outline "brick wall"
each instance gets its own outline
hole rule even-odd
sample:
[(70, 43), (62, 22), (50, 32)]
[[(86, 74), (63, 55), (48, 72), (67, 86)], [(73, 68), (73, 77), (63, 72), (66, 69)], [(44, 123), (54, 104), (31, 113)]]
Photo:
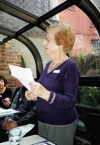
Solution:
[(2, 75), (6, 78), (8, 82), (7, 87), (11, 88), (13, 90), (15, 87), (12, 81), (10, 70), (8, 64), (17, 65), (17, 66), (21, 66), (22, 62), (21, 55), (20, 56), (19, 52), (16, 51), (11, 44), (12, 43), (7, 42), (9, 43), (6, 43), (2, 45), (0, 45), (0, 75)]

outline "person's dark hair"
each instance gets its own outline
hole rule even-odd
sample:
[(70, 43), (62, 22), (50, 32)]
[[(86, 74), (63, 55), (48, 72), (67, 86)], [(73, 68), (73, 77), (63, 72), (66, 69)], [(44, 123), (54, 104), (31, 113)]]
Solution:
[(7, 81), (5, 77), (4, 76), (0, 76), (0, 80), (3, 80), (4, 82), (5, 87), (7, 85)]

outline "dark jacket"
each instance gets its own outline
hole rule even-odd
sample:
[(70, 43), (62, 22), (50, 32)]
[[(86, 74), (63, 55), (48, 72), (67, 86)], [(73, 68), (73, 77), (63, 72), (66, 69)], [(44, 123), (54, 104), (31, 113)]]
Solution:
[[(17, 110), (20, 112), (16, 113), (9, 118), (11, 118), (16, 121), (17, 121), (18, 126), (25, 125), (29, 123), (36, 124), (37, 122), (36, 107), (36, 102), (32, 101), (28, 101), (25, 96), (25, 91), (27, 90), (24, 86), (20, 88), (17, 101), (16, 104), (15, 110)], [(13, 96), (12, 98), (14, 98)], [(12, 101), (13, 103), (13, 100)]]

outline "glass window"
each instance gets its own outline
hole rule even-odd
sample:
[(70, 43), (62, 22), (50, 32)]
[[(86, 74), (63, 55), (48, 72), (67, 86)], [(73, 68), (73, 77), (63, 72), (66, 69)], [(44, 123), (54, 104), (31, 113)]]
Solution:
[(95, 2), (97, 6), (100, 6), (100, 0), (93, 0), (93, 2)]
[(28, 24), (28, 23), (13, 16), (9, 14), (2, 11), (0, 11), (0, 25), (2, 26), (10, 29), (16, 31), (20, 30), (20, 29)]
[[(82, 76), (96, 76), (100, 75), (100, 63), (99, 59), (100, 55), (99, 54), (99, 50), (97, 51), (94, 48), (93, 50), (94, 42), (92, 41), (94, 37), (96, 41), (100, 39), (100, 37), (95, 27), (90, 27), (90, 20), (88, 16), (80, 9), (76, 6), (74, 4), (75, 11), (71, 11), (68, 9), (65, 10), (59, 13), (58, 12), (59, 19), (55, 21), (55, 20), (50, 21), (50, 18), (49, 21), (51, 23), (59, 22), (65, 23), (69, 23), (73, 28), (75, 32), (76, 39), (75, 44), (72, 50), (72, 51), (69, 52), (69, 56), (74, 59), (77, 63), (79, 67), (81, 75)], [(24, 35), (28, 37), (31, 41), (33, 41), (40, 53), (41, 56), (44, 52), (43, 51), (44, 49), (42, 43), (45, 37), (45, 32), (44, 32), (40, 29), (36, 27), (33, 28), (25, 32)], [(48, 61), (47, 56), (42, 56), (43, 61), (45, 67), (46, 62)], [(99, 49), (99, 45), (97, 43), (96, 45), (96, 49), (98, 46), (98, 50)], [(84, 22), (83, 20), (84, 18)]]
[(37, 77), (36, 74), (37, 76), (36, 71), (36, 66), (34, 58), (32, 54), (28, 48), (22, 43), (19, 41), (15, 39), (13, 39), (9, 42), (13, 45), (11, 46), (14, 46), (14, 49), (22, 56), (22, 60), (23, 66), (27, 67), (25, 68), (30, 68), (31, 69), (35, 79)]
[(91, 40), (92, 48), (96, 51), (100, 51), (100, 39), (93, 39), (95, 40)]
[(98, 8), (100, 11), (100, 0), (93, 0), (93, 2)]
[(51, 59), (46, 55), (45, 55), (44, 51), (43, 42), (46, 36), (45, 32), (39, 28), (37, 27), (35, 27), (29, 30), (22, 34), (25, 35), (27, 38), (28, 36), (28, 40), (29, 38), (34, 44), (38, 50), (41, 56), (43, 63), (43, 67), (45, 67), (46, 63)]
[(77, 103), (78, 103), (82, 105), (90, 106), (100, 108), (100, 87), (95, 87), (97, 86), (92, 87), (90, 86), (86, 87), (88, 86), (82, 86), (84, 87), (79, 87), (79, 90), (77, 99)]
[(8, 37), (2, 34), (0, 34), (0, 41), (1, 41), (6, 38)]
[(58, 5), (58, 0), (53, 0), (55, 1), (49, 0), (17, 0), (19, 1), (13, 0), (14, 1), (10, 0), (5, 0), (25, 10), (31, 13), (37, 15), (35, 16), (40, 16), (44, 14), (53, 8)]

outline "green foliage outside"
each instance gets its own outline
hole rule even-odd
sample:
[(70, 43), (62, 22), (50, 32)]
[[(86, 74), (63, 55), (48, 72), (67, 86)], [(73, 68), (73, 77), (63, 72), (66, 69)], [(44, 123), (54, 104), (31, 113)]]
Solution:
[(74, 59), (76, 61), (80, 70), (81, 76), (86, 76), (87, 75), (87, 71), (90, 69), (94, 69), (97, 73), (99, 76), (100, 74), (100, 52), (93, 52), (86, 54), (87, 53), (81, 54), (78, 56), (71, 56), (73, 60)]
[[(78, 65), (80, 70), (81, 76), (85, 77), (92, 76), (90, 77), (96, 76), (100, 76), (100, 53), (91, 52), (91, 53), (86, 54), (82, 54), (78, 56), (71, 56), (73, 60), (74, 59), (77, 63)], [(100, 108), (100, 87), (90, 86), (92, 87), (88, 86), (82, 86), (84, 87), (79, 87), (79, 91), (77, 101), (77, 103), (84, 105), (95, 107), (96, 107)]]
[(86, 87), (82, 86), (84, 87), (79, 87), (79, 91), (77, 99), (77, 103), (84, 105), (95, 107), (96, 107), (100, 108), (100, 87)]

